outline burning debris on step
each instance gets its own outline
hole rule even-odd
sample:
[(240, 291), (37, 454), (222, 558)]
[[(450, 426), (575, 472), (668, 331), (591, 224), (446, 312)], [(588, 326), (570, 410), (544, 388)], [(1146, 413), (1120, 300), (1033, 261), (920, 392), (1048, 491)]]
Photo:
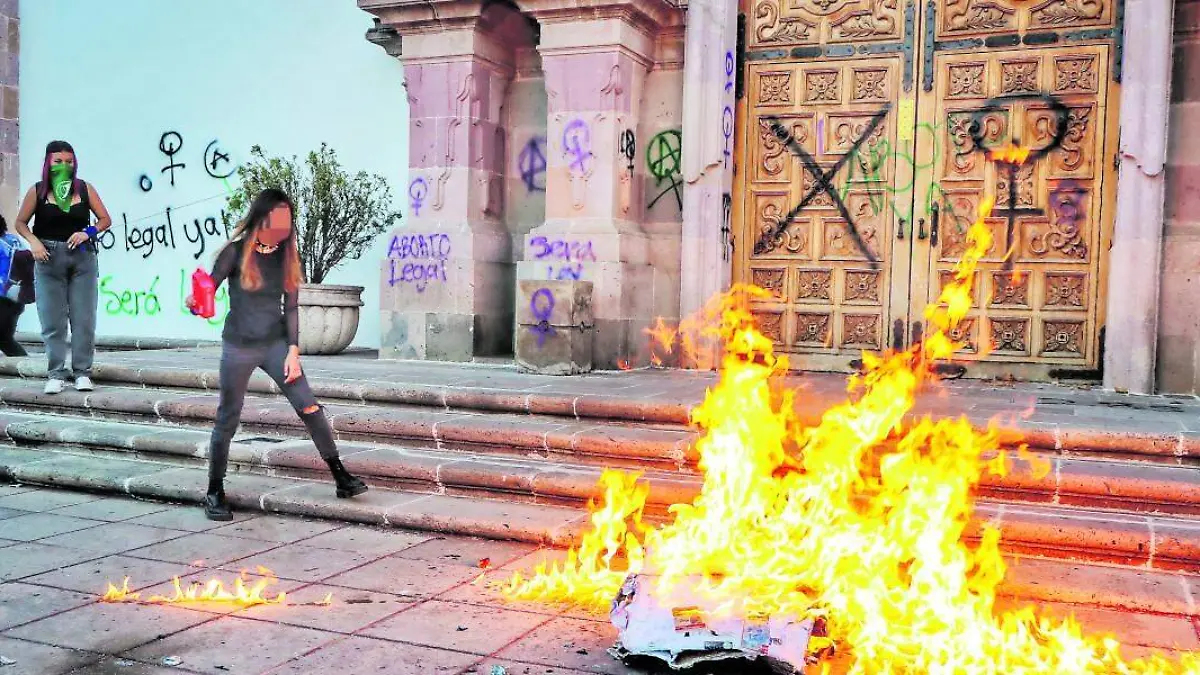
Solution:
[(813, 619), (798, 621), (786, 617), (726, 618), (711, 617), (701, 609), (703, 599), (689, 590), (699, 584), (685, 583), (676, 585), (669, 598), (657, 598), (655, 577), (632, 573), (626, 579), (612, 605), (609, 618), (618, 630), (618, 642), (608, 653), (622, 661), (632, 656), (654, 657), (675, 670), (689, 669), (704, 663), (734, 659), (768, 661), (775, 672), (804, 673), (810, 640), (814, 631)]

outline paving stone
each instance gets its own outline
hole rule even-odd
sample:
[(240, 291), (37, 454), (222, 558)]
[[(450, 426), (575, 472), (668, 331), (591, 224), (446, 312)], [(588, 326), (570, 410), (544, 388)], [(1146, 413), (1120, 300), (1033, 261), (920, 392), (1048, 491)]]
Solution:
[(484, 536), (500, 539), (510, 539), (534, 543), (561, 543), (572, 540), (571, 524), (585, 517), (581, 511), (568, 508), (476, 500), (436, 495), (429, 496), (394, 507), (387, 512), (388, 522), (395, 526), (456, 534)]
[(221, 565), (253, 555), (280, 546), (275, 542), (267, 542), (238, 537), (229, 537), (206, 533), (195, 533), (173, 540), (127, 551), (128, 556), (186, 564), (201, 558), (210, 566)]
[(475, 653), (483, 656), (491, 654), (551, 619), (545, 616), (499, 608), (431, 600), (417, 605), (362, 631), (363, 635), (440, 648)]
[[(504, 668), (506, 673), (513, 675), (519, 675), (523, 673), (530, 675), (580, 675), (583, 671), (547, 667), (542, 665), (533, 666), (511, 660), (488, 658), (480, 662), (476, 667), (473, 674), (482, 675), (488, 675), (493, 672), (493, 667), (498, 666)], [(623, 673), (638, 673), (643, 671), (628, 669)], [(470, 670), (467, 675), (471, 675)]]
[(551, 617), (561, 615), (567, 612), (568, 608), (561, 605), (521, 600), (513, 600), (505, 597), (503, 592), (512, 579), (513, 571), (505, 569), (487, 571), (482, 577), (452, 588), (436, 595), (436, 599), (446, 601), (484, 606), (502, 606), (509, 609)]
[(0, 635), (0, 654), (15, 661), (13, 665), (5, 666), (2, 672), (6, 675), (57, 675), (61, 673), (74, 672), (74, 669), (99, 660), (100, 655), (41, 644)]
[(428, 598), (460, 584), (468, 582), (481, 574), (480, 570), (453, 564), (414, 560), (390, 556), (324, 580), (329, 585), (386, 593), (416, 598)]
[(32, 491), (36, 489), (35, 487), (26, 485), (4, 483), (0, 483), (0, 499), (7, 497)]
[[(232, 523), (209, 520), (198, 505), (176, 505), (166, 510), (133, 518), (124, 522), (141, 525), (197, 532), (203, 532), (226, 526)], [(252, 512), (240, 511), (233, 514), (235, 523), (254, 519), (263, 516)]]
[(330, 641), (331, 634), (303, 628), (255, 621), (231, 616), (224, 616), (204, 624), (129, 651), (131, 657), (146, 661), (156, 661), (168, 656), (178, 656), (188, 668), (198, 672), (225, 675), (229, 673), (261, 673)]
[(52, 513), (59, 515), (87, 518), (104, 521), (123, 521), (142, 516), (166, 511), (173, 506), (171, 504), (116, 497), (118, 498), (103, 498), (81, 504), (55, 509)]
[(126, 603), (94, 603), (6, 631), (9, 636), (49, 642), (58, 646), (114, 654), (120, 654), (158, 638), (213, 619), (212, 615), (169, 606)]
[(97, 500), (102, 498), (98, 495), (77, 492), (43, 489), (37, 490), (0, 498), (0, 507), (38, 512), (51, 510)]
[[(375, 557), (366, 554), (320, 548), (301, 544), (289, 544), (279, 548), (254, 555), (250, 561), (254, 567), (261, 566), (271, 570), (281, 578), (310, 582), (324, 579), (370, 562)], [(237, 562), (223, 566), (228, 570), (239, 566)]]
[(0, 582), (18, 579), (99, 557), (96, 552), (45, 545), (35, 542), (22, 542), (8, 546), (3, 549), (3, 563), (0, 567)]
[(194, 673), (195, 671), (180, 667), (165, 667), (139, 662), (124, 657), (104, 656), (94, 663), (71, 671), (66, 675), (179, 675), (183, 673)]
[(170, 580), (175, 576), (182, 576), (195, 572), (196, 568), (186, 564), (164, 562), (114, 555), (64, 567), (24, 579), (28, 583), (91, 594), (94, 600), (104, 594), (109, 583), (121, 588), (125, 577), (130, 578), (130, 590), (142, 590)]
[(479, 658), (478, 656), (409, 645), (398, 646), (394, 643), (363, 637), (350, 637), (342, 639), (273, 671), (272, 675), (309, 675), (313, 673), (340, 672), (362, 673), (371, 672), (385, 672), (389, 675), (457, 675)]
[(631, 671), (607, 654), (605, 650), (613, 645), (616, 639), (616, 628), (610, 624), (560, 617), (538, 627), (531, 634), (498, 652), (495, 657), (501, 659), (509, 658), (520, 661), (556, 667), (563, 667), (595, 673), (608, 673), (614, 675), (624, 675)]
[(22, 510), (6, 508), (0, 508), (0, 520), (26, 515), (28, 515), (32, 512)]
[(320, 548), (361, 553), (370, 556), (384, 556), (402, 551), (433, 538), (427, 533), (377, 529), (353, 526), (347, 526), (325, 533), (317, 535), (305, 541), (305, 545)]
[(32, 541), (59, 534), (94, 527), (102, 524), (100, 521), (56, 515), (49, 513), (31, 513), (27, 515), (10, 518), (0, 521), (0, 537), (20, 541)]
[(117, 553), (188, 535), (186, 531), (151, 527), (126, 523), (106, 523), (91, 528), (40, 539), (39, 543), (64, 546), (107, 554)]
[(481, 566), (481, 561), (486, 559), (488, 568), (496, 568), (529, 554), (535, 550), (536, 546), (520, 542), (500, 541), (470, 537), (437, 537), (403, 550), (395, 554), (398, 557), (442, 563), (458, 564), (466, 567), (477, 568)]
[[(238, 610), (237, 616), (345, 634), (349, 634), (410, 607), (414, 599), (389, 594), (316, 584), (287, 592), (286, 604), (264, 604)], [(327, 606), (314, 604), (322, 601), (328, 594), (332, 594), (332, 604)]]
[(289, 543), (312, 537), (341, 527), (341, 525), (328, 521), (306, 520), (265, 515), (233, 523), (223, 524), (218, 528), (210, 531), (214, 534), (241, 537), (266, 541)]
[(0, 583), (0, 631), (96, 601), (95, 595), (73, 591), (34, 585), (21, 582)]

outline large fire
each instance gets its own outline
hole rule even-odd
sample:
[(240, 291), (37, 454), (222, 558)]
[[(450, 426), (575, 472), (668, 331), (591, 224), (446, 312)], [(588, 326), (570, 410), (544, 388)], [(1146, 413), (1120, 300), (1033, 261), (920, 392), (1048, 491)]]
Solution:
[[(1158, 655), (1126, 663), (1115, 639), (1085, 636), (1076, 622), (1039, 618), (1031, 608), (1001, 613), (995, 609), (996, 588), (1006, 573), (997, 529), (985, 526), (975, 544), (963, 541), (973, 508), (971, 492), (984, 471), (1005, 472), (1009, 463), (995, 428), (978, 432), (965, 418), (905, 420), (919, 387), (930, 380), (932, 363), (950, 357), (961, 345), (947, 336), (971, 309), (971, 281), (980, 258), (992, 248), (992, 234), (984, 222), (993, 204), (986, 202), (968, 235), (969, 247), (937, 301), (926, 309), (929, 337), (907, 351), (864, 356), (865, 373), (849, 382), (850, 400), (827, 411), (817, 426), (803, 426), (792, 413), (795, 392), (778, 386), (776, 378), (788, 370), (785, 358), (774, 354), (771, 341), (756, 330), (745, 301), (766, 291), (741, 285), (721, 299), (720, 343), (724, 346), (720, 380), (691, 415), (702, 434), (696, 442), (704, 484), (694, 503), (672, 505), (670, 523), (655, 527), (641, 521), (648, 490), (635, 476), (608, 470), (603, 476), (604, 499), (592, 509), (592, 528), (563, 564), (539, 567), (531, 578), (515, 575), (504, 591), (509, 597), (578, 604), (606, 611), (630, 572), (657, 575), (656, 597), (670, 599), (672, 589), (701, 578), (697, 592), (707, 601), (701, 611), (711, 616), (783, 615), (826, 619), (829, 638), (850, 658), (850, 673), (1144, 673), (1200, 673), (1200, 655), (1188, 654), (1179, 663)], [(829, 646), (826, 640), (814, 639), (809, 649)]]

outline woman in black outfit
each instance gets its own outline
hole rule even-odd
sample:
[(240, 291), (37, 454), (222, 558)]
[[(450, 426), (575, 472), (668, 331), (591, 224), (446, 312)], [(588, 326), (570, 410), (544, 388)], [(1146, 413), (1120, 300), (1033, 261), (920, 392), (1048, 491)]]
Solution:
[[(211, 276), (217, 287), (228, 278), (230, 305), (223, 332), (223, 348), (220, 366), (220, 396), (217, 417), (211, 439), (209, 459), (209, 487), (203, 504), (209, 520), (233, 519), (223, 489), (230, 443), (237, 429), (249, 380), (255, 369), (260, 367), (276, 382), (306, 426), (317, 449), (330, 468), (336, 484), (337, 498), (353, 497), (368, 490), (366, 483), (348, 473), (340, 461), (332, 428), (303, 375), (298, 344), (298, 293), (302, 275), (294, 233), (294, 208), (288, 196), (278, 189), (265, 189), (253, 201), (246, 217), (219, 253)], [(188, 307), (196, 308), (195, 298), (187, 298)]]

